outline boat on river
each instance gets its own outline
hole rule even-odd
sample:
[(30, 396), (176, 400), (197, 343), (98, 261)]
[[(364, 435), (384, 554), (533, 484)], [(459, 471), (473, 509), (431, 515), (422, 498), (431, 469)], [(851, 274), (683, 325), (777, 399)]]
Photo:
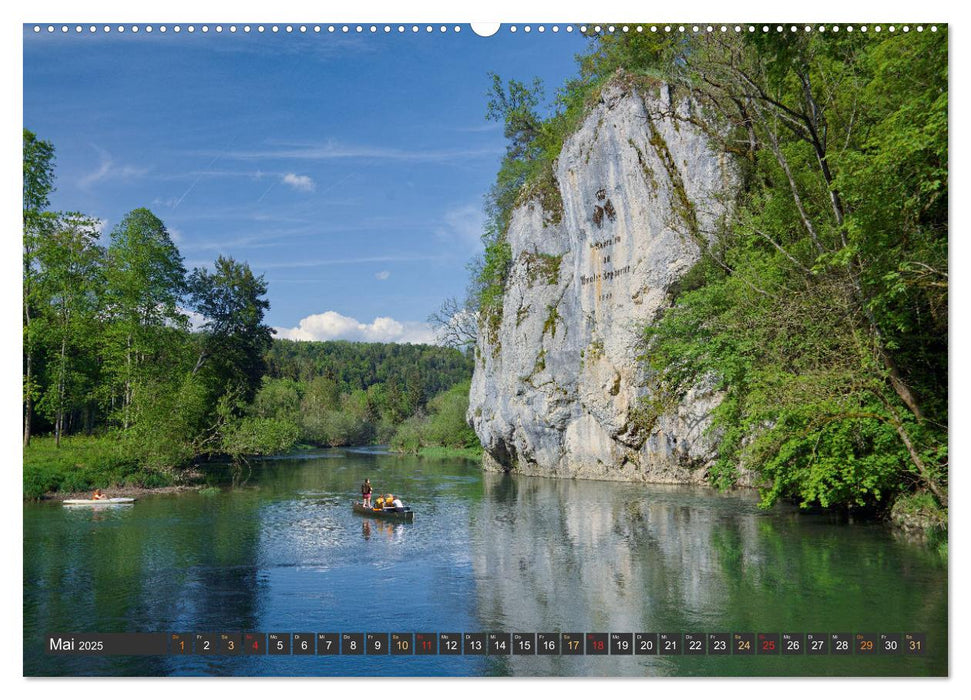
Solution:
[(414, 518), (414, 513), (409, 507), (405, 507), (402, 511), (398, 511), (392, 508), (367, 508), (360, 502), (352, 502), (352, 508), (353, 512), (361, 515), (405, 522), (412, 522)]
[(96, 499), (68, 499), (63, 501), (63, 506), (107, 506), (128, 505), (132, 504), (135, 500), (134, 498), (120, 498)]

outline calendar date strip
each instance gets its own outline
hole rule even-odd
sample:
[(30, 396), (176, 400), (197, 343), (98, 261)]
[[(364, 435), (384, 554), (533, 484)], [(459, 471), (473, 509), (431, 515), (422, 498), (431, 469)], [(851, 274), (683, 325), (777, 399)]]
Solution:
[(485, 633), (285, 632), (234, 632), (230, 633), (87, 633), (46, 635), (45, 650), (48, 655), (85, 656), (157, 656), (188, 655), (233, 656), (260, 655), (349, 656), (388, 656), (453, 655), (457, 656), (584, 655), (638, 656), (647, 655), (718, 656), (886, 655), (923, 656), (926, 652), (926, 633), (756, 633), (752, 632), (538, 633), (489, 632)]

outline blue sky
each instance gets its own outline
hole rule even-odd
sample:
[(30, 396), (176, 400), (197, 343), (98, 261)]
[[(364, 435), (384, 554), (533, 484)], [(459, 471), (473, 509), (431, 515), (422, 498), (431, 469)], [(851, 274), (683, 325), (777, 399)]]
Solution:
[(482, 203), (505, 147), (500, 125), (485, 120), (489, 70), (509, 79), (543, 78), (549, 96), (576, 71), (574, 55), (584, 50), (587, 42), (576, 34), (501, 31), (489, 39), (476, 36), (465, 24), (461, 32), (377, 33), (286, 33), (171, 31), (82, 34), (24, 30), (24, 125), (56, 146), (57, 189), (51, 200), (52, 209), (80, 211), (105, 221), (104, 240), (127, 211), (145, 205), (165, 222), (190, 268), (206, 265), (222, 254), (246, 261), (268, 281), (271, 307), (266, 320), (286, 338), (419, 341), (431, 338), (426, 320), (446, 296), (462, 296), (466, 283), (466, 262), (481, 250)]

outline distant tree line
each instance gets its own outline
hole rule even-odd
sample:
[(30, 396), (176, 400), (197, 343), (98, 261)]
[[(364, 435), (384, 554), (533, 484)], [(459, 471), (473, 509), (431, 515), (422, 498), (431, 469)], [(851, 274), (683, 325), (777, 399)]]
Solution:
[[(472, 358), (455, 349), (436, 346), (383, 343), (360, 343), (345, 341), (310, 342), (277, 339), (266, 355), (268, 372), (251, 408), (256, 415), (288, 421), (297, 427), (302, 442), (330, 446), (373, 443), (388, 444), (406, 418), (426, 415), (435, 398), (461, 384), (467, 387), (472, 371)], [(460, 408), (463, 425), (465, 408)], [(465, 391), (465, 407), (469, 404)]]

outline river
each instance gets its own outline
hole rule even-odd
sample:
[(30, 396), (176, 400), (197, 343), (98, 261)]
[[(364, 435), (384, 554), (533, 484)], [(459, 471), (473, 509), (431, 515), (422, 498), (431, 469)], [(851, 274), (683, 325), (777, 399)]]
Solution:
[[(52, 502), (24, 504), (24, 675), (228, 675), (291, 676), (472, 675), (562, 676), (947, 675), (947, 566), (933, 550), (898, 539), (883, 524), (844, 524), (830, 516), (805, 514), (785, 505), (760, 512), (753, 492), (718, 494), (707, 489), (504, 476), (482, 473), (472, 461), (396, 456), (369, 449), (332, 449), (256, 462), (242, 485), (223, 485), (218, 494), (147, 495), (131, 506), (99, 510), (66, 508)], [(44, 653), (45, 633), (103, 632), (221, 633), (236, 632), (421, 632), (912, 633), (926, 633), (925, 655), (837, 655), (375, 656), (54, 656)], [(399, 493), (417, 513), (414, 523), (391, 523), (352, 514), (349, 504), (367, 475), (378, 491)]]

